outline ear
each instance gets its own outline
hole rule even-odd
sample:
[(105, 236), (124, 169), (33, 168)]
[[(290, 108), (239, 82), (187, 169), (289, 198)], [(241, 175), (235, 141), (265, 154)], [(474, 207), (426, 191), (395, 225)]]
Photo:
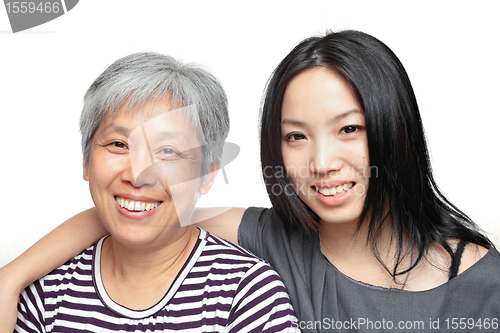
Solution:
[(83, 170), (83, 178), (85, 181), (89, 181), (88, 170), (88, 162), (87, 162), (84, 167)]
[(220, 161), (216, 161), (218, 162), (213, 163), (211, 167), (211, 172), (206, 174), (203, 178), (203, 180), (199, 191), (200, 191), (201, 194), (207, 194), (211, 188), (215, 180), (220, 168)]

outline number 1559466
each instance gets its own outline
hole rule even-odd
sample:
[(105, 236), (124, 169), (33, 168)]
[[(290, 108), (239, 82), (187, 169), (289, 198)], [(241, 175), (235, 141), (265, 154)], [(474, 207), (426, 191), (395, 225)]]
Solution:
[(6, 2), (5, 4), (8, 14), (22, 14), (45, 13), (53, 13), (57, 14), (61, 10), (59, 2), (52, 2), (49, 1), (45, 2), (41, 2), (37, 3), (33, 2)]

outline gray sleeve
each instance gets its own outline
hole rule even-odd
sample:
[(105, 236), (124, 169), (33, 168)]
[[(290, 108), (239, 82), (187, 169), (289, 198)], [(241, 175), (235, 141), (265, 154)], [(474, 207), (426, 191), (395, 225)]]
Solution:
[[(273, 209), (248, 208), (244, 214), (238, 232), (239, 244), (269, 263), (278, 273), (281, 277), (289, 294), (292, 304), (299, 318), (315, 318), (314, 311), (321, 314), (321, 310), (326, 272), (326, 262), (319, 248), (319, 238), (306, 236), (299, 231), (289, 230)], [(315, 295), (313, 300), (311, 294)]]
[(263, 247), (262, 230), (264, 226), (265, 221), (261, 218), (263, 213), (268, 209), (266, 208), (249, 207), (244, 213), (240, 224), (238, 230), (238, 244), (247, 249), (257, 256), (261, 258), (263, 257)]

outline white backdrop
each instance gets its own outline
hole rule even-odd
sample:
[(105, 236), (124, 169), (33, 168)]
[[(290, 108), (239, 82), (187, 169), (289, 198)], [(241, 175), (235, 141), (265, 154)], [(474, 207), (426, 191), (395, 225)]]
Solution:
[(227, 92), (230, 105), (231, 129), (228, 140), (241, 146), (241, 154), (226, 169), (230, 185), (225, 185), (220, 174), (214, 192), (200, 202), (206, 206), (270, 206), (260, 175), (258, 139), (258, 114), (263, 88), (274, 67), (301, 39), (327, 30), (356, 29), (370, 33), (389, 45), (405, 65), (416, 91), (430, 147), (436, 179), (445, 195), (489, 232), (498, 245), (500, 229), (494, 208), (500, 197), (496, 189), (500, 187), (498, 147), (500, 142), (498, 134), (500, 55), (499, 39), (500, 25), (497, 15), (497, 1), (476, 1), (473, 6), (469, 1), (420, 1), (413, 6), (399, 1), (306, 1), (299, 5), (289, 1), (252, 1), (244, 4), (234, 1), (81, 0), (75, 8), (62, 17), (24, 32), (12, 34), (5, 10), (0, 9), (0, 57), (1, 163), (0, 266), (4, 265), (67, 218), (93, 205), (86, 182), (82, 178), (81, 154), (78, 121), (84, 93), (93, 80), (111, 63), (122, 56), (139, 51), (157, 51), (207, 66), (220, 78)]

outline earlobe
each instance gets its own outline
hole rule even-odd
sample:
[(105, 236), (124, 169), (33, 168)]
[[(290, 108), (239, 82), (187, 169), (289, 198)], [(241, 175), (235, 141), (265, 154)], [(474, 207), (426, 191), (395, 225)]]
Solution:
[(88, 163), (84, 166), (83, 171), (83, 179), (86, 181), (90, 180), (88, 178)]
[(216, 161), (218, 162), (213, 163), (211, 167), (211, 171), (204, 176), (203, 179), (200, 189), (200, 193), (203, 194), (207, 194), (211, 188), (215, 180), (220, 168), (220, 161)]

